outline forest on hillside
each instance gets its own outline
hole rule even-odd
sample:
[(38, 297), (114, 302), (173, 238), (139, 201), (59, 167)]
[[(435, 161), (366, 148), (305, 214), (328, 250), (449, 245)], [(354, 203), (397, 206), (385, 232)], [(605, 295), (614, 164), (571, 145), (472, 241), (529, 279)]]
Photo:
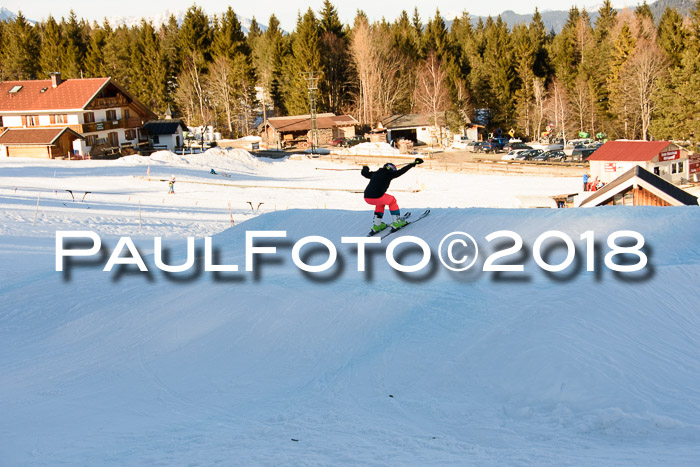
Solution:
[(79, 20), (73, 11), (68, 18), (51, 18), (33, 26), (20, 12), (12, 21), (0, 22), (0, 80), (47, 79), (50, 72), (61, 71), (63, 78), (112, 77), (158, 114), (169, 107), (189, 125), (211, 124), (234, 137), (251, 133), (262, 108), (257, 96), (262, 95), (266, 108), (278, 115), (309, 114), (308, 73), (318, 76), (317, 111), (352, 114), (363, 126), (372, 127), (386, 114), (422, 112), (447, 121), (453, 129), (482, 118), (489, 131), (514, 129), (524, 139), (537, 139), (544, 132), (569, 138), (581, 132), (630, 139), (667, 139), (700, 142), (700, 0), (687, 18), (669, 6), (655, 23), (648, 4), (619, 12), (606, 0), (593, 22), (587, 11), (572, 7), (561, 33), (547, 31), (537, 10), (530, 23), (509, 27), (498, 17), (474, 22), (467, 12), (452, 20), (449, 29), (439, 11), (425, 22), (415, 9), (412, 15), (403, 10), (395, 20), (370, 22), (366, 14), (359, 10), (351, 24), (343, 24), (330, 0), (326, 0), (320, 11), (299, 13), (294, 31), (286, 34), (273, 14), (263, 30), (254, 18), (246, 36), (233, 9), (212, 18), (194, 4), (179, 25), (174, 16), (165, 24), (156, 26), (144, 20), (133, 28)]

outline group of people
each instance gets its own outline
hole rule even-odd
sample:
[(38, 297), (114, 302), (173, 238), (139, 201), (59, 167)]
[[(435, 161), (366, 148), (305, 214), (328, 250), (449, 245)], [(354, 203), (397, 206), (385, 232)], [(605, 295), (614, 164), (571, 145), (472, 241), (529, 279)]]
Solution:
[(588, 173), (584, 173), (583, 178), (583, 192), (592, 191), (597, 191), (606, 184), (599, 180), (597, 176), (594, 180), (590, 178), (592, 177)]

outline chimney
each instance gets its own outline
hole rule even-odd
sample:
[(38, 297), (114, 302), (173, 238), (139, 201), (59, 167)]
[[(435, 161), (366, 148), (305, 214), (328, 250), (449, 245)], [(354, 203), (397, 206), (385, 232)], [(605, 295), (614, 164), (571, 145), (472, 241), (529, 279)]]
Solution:
[(55, 72), (50, 74), (52, 83), (52, 87), (55, 88), (59, 86), (62, 83), (61, 74), (60, 72)]

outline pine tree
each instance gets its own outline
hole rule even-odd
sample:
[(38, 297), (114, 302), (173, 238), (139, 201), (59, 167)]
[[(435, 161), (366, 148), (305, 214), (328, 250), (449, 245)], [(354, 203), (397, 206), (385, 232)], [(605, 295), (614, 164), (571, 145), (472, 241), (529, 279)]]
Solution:
[(258, 23), (255, 17), (253, 16), (251, 20), (250, 26), (249, 29), (248, 36), (247, 36), (249, 40), (253, 40), (256, 38), (261, 36), (263, 32)]
[(136, 29), (136, 39), (132, 50), (131, 61), (132, 76), (129, 90), (142, 102), (156, 112), (163, 112), (166, 108), (165, 100), (167, 71), (161, 52), (157, 34), (152, 24), (142, 19), (140, 26)]
[(131, 56), (132, 42), (130, 32), (125, 26), (121, 26), (113, 31), (105, 19), (103, 27), (107, 34), (105, 40), (105, 45), (103, 50), (104, 60), (104, 68), (106, 76), (113, 78), (128, 89), (131, 83), (131, 76), (130, 72), (131, 64)]
[(292, 36), (291, 48), (293, 53), (285, 58), (285, 70), (286, 80), (283, 84), (282, 90), (285, 108), (291, 114), (309, 114), (308, 86), (305, 77), (312, 72), (319, 78), (319, 83), (323, 81), (319, 44), (318, 22), (312, 10), (309, 8), (303, 17), (298, 17), (296, 28)]
[(177, 81), (177, 77), (181, 71), (182, 66), (181, 55), (178, 42), (179, 34), (179, 27), (176, 19), (174, 15), (170, 15), (167, 22), (161, 26), (159, 33), (161, 53), (166, 69), (166, 88), (167, 90), (165, 98), (166, 105), (174, 105), (174, 95)]
[(37, 78), (39, 69), (36, 58), (39, 54), (40, 46), (40, 39), (35, 28), (28, 22), (21, 12), (18, 12), (17, 17), (7, 25), (5, 33), (5, 42), (4, 53), (2, 57), (3, 66), (6, 79), (28, 80)]
[(675, 8), (667, 7), (664, 11), (659, 22), (657, 33), (657, 42), (667, 55), (669, 59), (670, 66), (675, 67), (679, 66), (686, 46), (687, 33), (683, 26), (683, 19)]
[(199, 57), (203, 64), (211, 62), (211, 48), (213, 31), (210, 26), (208, 17), (200, 7), (193, 5), (187, 11), (179, 30), (178, 46), (181, 53), (181, 60), (191, 56)]
[(502, 129), (509, 128), (514, 124), (515, 80), (515, 63), (512, 44), (507, 26), (499, 15), (496, 21), (487, 21), (485, 32), (486, 47), (483, 56), (485, 71), (491, 91), (490, 95), (491, 99), (488, 104), (493, 116), (493, 123)]
[(83, 63), (87, 47), (86, 35), (84, 30), (85, 26), (84, 21), (79, 22), (73, 10), (71, 11), (67, 22), (62, 20), (61, 27), (62, 25), (66, 45), (65, 58), (62, 72), (65, 78), (80, 78), (83, 70)]
[(348, 65), (349, 63), (348, 42), (336, 10), (329, 0), (325, 0), (320, 16), (319, 26), (320, 30), (320, 38), (319, 45), (321, 53), (321, 65), (325, 78), (321, 84), (321, 107), (337, 114), (341, 112), (343, 107), (347, 102)]
[(41, 48), (39, 60), (40, 75), (45, 78), (51, 73), (56, 72), (61, 72), (64, 61), (64, 55), (66, 48), (62, 33), (62, 29), (52, 16), (49, 16), (45, 24), (41, 25), (42, 33)]
[(104, 63), (104, 49), (106, 45), (108, 32), (104, 29), (95, 24), (92, 31), (88, 44), (85, 59), (84, 68), (86, 77), (104, 77), (107, 75)]
[(250, 55), (250, 49), (240, 23), (233, 9), (229, 6), (223, 16), (218, 22), (218, 26), (214, 32), (211, 50), (214, 57), (221, 56), (225, 56), (233, 60), (236, 55), (241, 54), (248, 56)]
[(565, 86), (571, 87), (577, 76), (582, 57), (581, 49), (579, 45), (578, 31), (580, 27), (581, 14), (577, 7), (573, 6), (569, 11), (569, 15), (567, 21), (562, 30), (554, 39), (551, 46), (551, 53), (556, 77), (563, 82)]

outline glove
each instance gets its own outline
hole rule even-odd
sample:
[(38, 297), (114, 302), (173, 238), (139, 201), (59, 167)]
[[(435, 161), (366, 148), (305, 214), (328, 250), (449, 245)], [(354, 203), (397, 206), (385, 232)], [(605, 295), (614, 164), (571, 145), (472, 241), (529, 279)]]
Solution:
[(424, 162), (423, 159), (419, 158), (416, 158), (414, 164), (414, 165), (418, 165), (423, 163)]

